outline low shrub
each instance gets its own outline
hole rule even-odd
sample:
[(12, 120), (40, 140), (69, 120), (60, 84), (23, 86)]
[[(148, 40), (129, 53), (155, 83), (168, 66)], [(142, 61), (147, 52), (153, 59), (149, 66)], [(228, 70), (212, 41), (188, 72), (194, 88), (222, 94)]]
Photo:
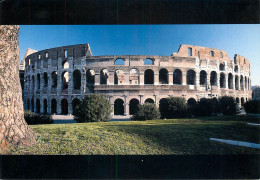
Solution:
[(161, 114), (160, 113), (159, 109), (157, 108), (155, 104), (151, 103), (145, 103), (141, 105), (140, 104), (136, 107), (138, 108), (136, 113), (132, 118), (133, 120), (142, 121), (147, 120), (160, 119)]
[(52, 115), (47, 115), (37, 114), (30, 111), (25, 111), (24, 114), (24, 118), (27, 123), (27, 124), (31, 125), (40, 124), (53, 124), (54, 122), (51, 116)]
[(233, 115), (237, 113), (237, 106), (234, 98), (230, 96), (223, 96), (219, 98), (219, 102), (220, 112), (224, 115)]
[(74, 115), (74, 119), (78, 122), (80, 123), (83, 122), (103, 122), (107, 121), (111, 119), (112, 108), (110, 104), (107, 96), (100, 94), (93, 94), (89, 95), (86, 95), (82, 100), (80, 104), (81, 105), (76, 106)]
[(246, 113), (260, 114), (260, 101), (258, 100), (251, 100), (247, 102), (244, 104), (244, 106)]
[(187, 106), (185, 98), (179, 97), (171, 97), (167, 98), (163, 101), (160, 104), (160, 106), (161, 118), (165, 118), (170, 119), (174, 118), (183, 117), (187, 116)]
[(202, 98), (200, 101), (193, 105), (190, 105), (189, 108), (190, 113), (195, 116), (208, 116), (215, 115), (220, 112), (220, 108), (218, 100), (215, 98), (212, 99)]

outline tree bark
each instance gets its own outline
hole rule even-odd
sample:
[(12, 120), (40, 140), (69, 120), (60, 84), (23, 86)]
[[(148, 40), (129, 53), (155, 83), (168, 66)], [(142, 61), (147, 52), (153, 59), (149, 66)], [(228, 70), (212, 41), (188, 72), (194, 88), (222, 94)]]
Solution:
[(15, 145), (23, 145), (28, 146), (36, 143), (34, 131), (29, 127), (24, 119), (23, 103), (22, 98), (22, 92), (20, 84), (19, 75), (19, 42), (18, 38), (19, 34), (19, 26), (15, 25), (9, 26), (2, 25), (4, 26), (0, 26), (0, 135), (1, 149), (6, 149), (8, 144)]

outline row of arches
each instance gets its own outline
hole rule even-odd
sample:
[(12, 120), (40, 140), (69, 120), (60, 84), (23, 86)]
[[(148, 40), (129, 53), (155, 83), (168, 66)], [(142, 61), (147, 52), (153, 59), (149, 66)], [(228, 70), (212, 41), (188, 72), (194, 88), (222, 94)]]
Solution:
[[(227, 78), (225, 73), (221, 72), (220, 75), (219, 84), (220, 88), (226, 88), (226, 82), (227, 80), (229, 89), (234, 89), (238, 90), (240, 85), (240, 89), (242, 90), (246, 89), (250, 89), (250, 81), (248, 77), (246, 77), (235, 75), (235, 89), (232, 82), (234, 77), (232, 73), (229, 73)], [(81, 89), (81, 74), (80, 70), (74, 70), (72, 74), (73, 74), (73, 89)], [(155, 84), (154, 77), (154, 72), (151, 68), (144, 71), (144, 84)], [(159, 84), (169, 84), (169, 73), (167, 69), (163, 68), (159, 72)], [(129, 79), (130, 84), (140, 84), (139, 70), (137, 69), (131, 69)], [(196, 72), (193, 70), (188, 70), (186, 73), (186, 81), (187, 85), (196, 85)], [(175, 69), (173, 73), (173, 84), (182, 84), (183, 78), (183, 72), (179, 69)], [(86, 84), (92, 86), (95, 84), (95, 71), (90, 69), (86, 73)], [(114, 84), (121, 84), (124, 79), (124, 72), (121, 70), (116, 70), (114, 74)], [(100, 84), (108, 84), (109, 72), (107, 69), (102, 69), (100, 72)], [(62, 89), (67, 89), (69, 80), (69, 73), (65, 70), (61, 75)], [(206, 71), (202, 70), (199, 74), (199, 85), (208, 85), (207, 82), (208, 75)], [(218, 76), (216, 71), (210, 71), (210, 85), (217, 86), (218, 84)], [(51, 88), (57, 88), (57, 83), (58, 79), (57, 72), (54, 70), (51, 74)], [(43, 87), (48, 87), (48, 75), (45, 71), (43, 74)], [(41, 80), (39, 72), (37, 75), (37, 88), (40, 89)], [(32, 74), (32, 90), (35, 86), (35, 78)], [(28, 80), (30, 85), (30, 75)]]

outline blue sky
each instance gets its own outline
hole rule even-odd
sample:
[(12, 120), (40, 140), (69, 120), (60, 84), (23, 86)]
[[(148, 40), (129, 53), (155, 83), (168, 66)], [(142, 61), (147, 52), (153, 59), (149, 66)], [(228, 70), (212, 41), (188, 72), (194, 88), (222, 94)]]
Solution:
[(250, 25), (246, 25), (75, 25), (60, 25), (56, 26), (50, 25), (20, 26), (20, 59), (22, 59), (27, 48), (39, 50), (68, 45), (88, 43), (94, 56), (107, 55), (158, 55), (169, 56), (172, 52), (177, 52), (180, 44), (188, 44), (209, 47), (224, 50), (228, 53), (229, 57), (233, 60), (234, 54), (239, 54), (249, 59), (251, 63), (251, 71), (252, 85), (260, 85), (260, 24)]

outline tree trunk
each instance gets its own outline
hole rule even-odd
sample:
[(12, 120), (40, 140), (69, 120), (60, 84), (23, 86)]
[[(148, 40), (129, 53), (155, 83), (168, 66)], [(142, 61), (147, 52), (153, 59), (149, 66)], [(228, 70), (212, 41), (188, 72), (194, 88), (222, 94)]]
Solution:
[(29, 127), (24, 119), (23, 103), (22, 98), (22, 92), (20, 84), (19, 75), (19, 44), (18, 40), (19, 32), (19, 26), (14, 25), (8, 26), (2, 25), (4, 26), (0, 26), (0, 135), (1, 149), (6, 149), (8, 144), (15, 145), (24, 145), (28, 146), (36, 143), (35, 137), (36, 136), (32, 129)]

